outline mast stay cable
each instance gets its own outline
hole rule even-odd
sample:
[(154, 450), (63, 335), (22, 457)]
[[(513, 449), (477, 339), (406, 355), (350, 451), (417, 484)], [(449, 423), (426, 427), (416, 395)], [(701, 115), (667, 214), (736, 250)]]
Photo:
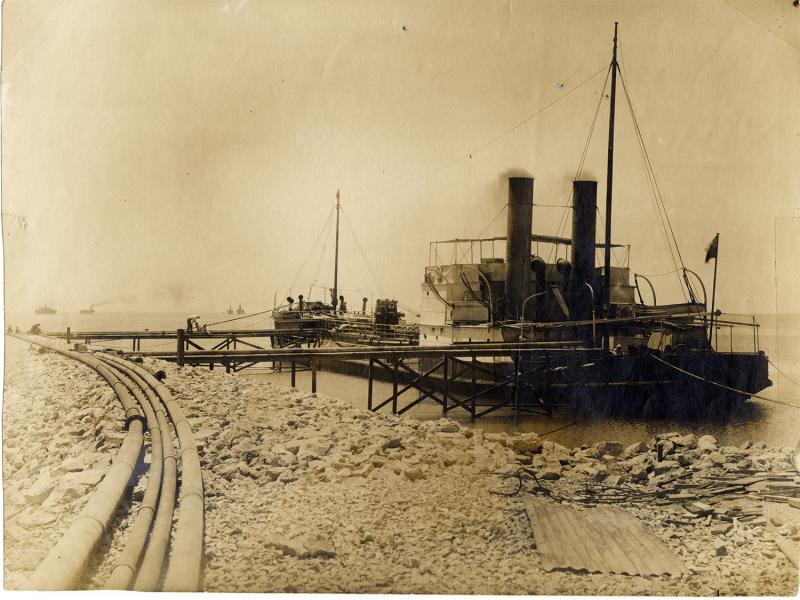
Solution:
[[(621, 68), (619, 74), (626, 101), (640, 148), (651, 193), (657, 208), (674, 266), (678, 269), (685, 270), (685, 266), (669, 216), (651, 161), (638, 120), (636, 116), (631, 97)], [(687, 300), (685, 289), (686, 282), (678, 275), (679, 284), (685, 299)]]
[[(578, 180), (581, 175), (596, 124), (600, 108), (608, 82), (611, 71), (611, 66), (608, 66), (605, 79), (599, 95), (598, 101), (591, 123), (587, 137), (576, 172), (576, 174), (573, 180)], [(572, 185), (570, 189), (560, 220), (556, 235), (560, 237), (565, 230), (566, 226), (569, 221), (568, 216), (572, 201)], [(555, 246), (549, 252), (547, 262), (550, 262), (554, 258)]]

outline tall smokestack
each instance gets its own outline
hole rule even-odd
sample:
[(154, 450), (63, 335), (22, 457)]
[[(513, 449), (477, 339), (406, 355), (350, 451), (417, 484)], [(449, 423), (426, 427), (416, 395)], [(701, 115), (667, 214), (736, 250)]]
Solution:
[(597, 181), (573, 181), (573, 210), (571, 255), (572, 269), (569, 282), (569, 297), (570, 319), (575, 320), (587, 320), (592, 318), (592, 294), (586, 284), (592, 284), (594, 279), (595, 259), (595, 240), (597, 196)]
[(532, 221), (533, 191), (534, 179), (526, 177), (510, 177), (509, 182), (509, 199), (507, 229), (505, 287), (506, 309), (506, 317), (513, 320), (520, 319), (522, 306), (529, 293)]

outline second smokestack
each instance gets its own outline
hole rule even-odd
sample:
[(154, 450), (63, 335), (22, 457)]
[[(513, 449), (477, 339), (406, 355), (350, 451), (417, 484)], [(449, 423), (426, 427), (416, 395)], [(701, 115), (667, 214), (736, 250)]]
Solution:
[(518, 320), (522, 318), (521, 312), (523, 303), (529, 294), (532, 222), (533, 194), (534, 179), (527, 177), (510, 177), (509, 182), (509, 193), (506, 250), (505, 305), (506, 318), (512, 320)]
[(569, 297), (570, 319), (575, 320), (587, 320), (592, 318), (592, 292), (586, 284), (592, 285), (594, 279), (595, 261), (595, 239), (597, 204), (597, 181), (573, 181), (573, 207), (571, 256), (572, 268), (569, 283)]

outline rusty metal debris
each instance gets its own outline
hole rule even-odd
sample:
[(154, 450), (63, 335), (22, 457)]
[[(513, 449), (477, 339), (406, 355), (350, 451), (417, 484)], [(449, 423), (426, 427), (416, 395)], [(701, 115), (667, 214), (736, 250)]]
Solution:
[(579, 510), (538, 498), (526, 497), (524, 503), (533, 528), (538, 552), (545, 570), (567, 569), (580, 571), (645, 575), (682, 574), (686, 568), (670, 549), (646, 529), (637, 518), (623, 511), (605, 507), (597, 507), (590, 510)]

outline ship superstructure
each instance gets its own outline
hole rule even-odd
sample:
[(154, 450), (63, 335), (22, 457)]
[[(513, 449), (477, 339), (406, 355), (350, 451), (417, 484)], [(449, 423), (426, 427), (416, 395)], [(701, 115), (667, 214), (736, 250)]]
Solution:
[[(608, 158), (604, 235), (597, 241), (597, 181), (574, 180), (571, 193), (572, 235), (567, 237), (533, 234), (534, 178), (513, 176), (508, 179), (507, 236), (432, 242), (421, 288), (420, 345), (496, 342), (543, 342), (553, 344), (551, 352), (521, 353), (509, 359), (485, 359), (495, 363), (505, 363), (506, 371), (495, 365), (495, 372), (517, 378), (513, 402), (545, 403), (574, 400), (656, 399), (700, 405), (716, 399), (743, 399), (769, 386), (767, 357), (760, 351), (756, 320), (727, 317), (710, 306), (703, 281), (683, 264), (678, 270), (685, 294), (685, 302), (656, 304), (656, 289), (644, 275), (630, 273), (630, 246), (613, 243), (611, 235), (617, 58), (616, 27), (610, 72), (611, 82)], [(716, 261), (718, 235), (713, 243), (713, 257)]]

